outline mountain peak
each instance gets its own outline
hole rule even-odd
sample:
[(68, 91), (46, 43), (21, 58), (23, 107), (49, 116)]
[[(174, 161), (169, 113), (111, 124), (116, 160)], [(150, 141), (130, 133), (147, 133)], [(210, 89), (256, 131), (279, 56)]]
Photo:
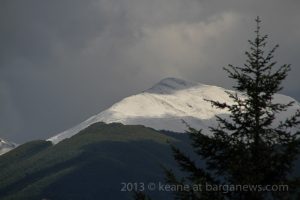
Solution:
[(15, 143), (8, 142), (0, 138), (0, 155), (1, 155), (11, 150), (17, 146)]
[(180, 78), (174, 77), (165, 77), (167, 78), (163, 78), (160, 82), (159, 80), (159, 83), (172, 82), (176, 83), (177, 84), (182, 84), (191, 83), (191, 81), (187, 81)]
[[(113, 123), (114, 122), (130, 125), (142, 125), (153, 128), (157, 130), (167, 130), (177, 132), (184, 132), (187, 128), (182, 122), (182, 120), (186, 122), (192, 127), (196, 129), (201, 129), (209, 133), (209, 127), (215, 125), (217, 115), (228, 116), (228, 112), (229, 111), (212, 107), (210, 102), (206, 101), (206, 99), (233, 104), (233, 100), (228, 95), (228, 90), (220, 87), (182, 80), (182, 79), (172, 77), (163, 79), (149, 89), (141, 93), (127, 97), (116, 103), (109, 108), (79, 124), (49, 139), (47, 139), (55, 144), (78, 133), (80, 131), (97, 122)], [(274, 97), (274, 102), (283, 103), (292, 101), (292, 98), (282, 95), (276, 94)], [(290, 116), (299, 106), (298, 104), (289, 109), (282, 115), (278, 117), (278, 121), (285, 116)]]
[(182, 90), (197, 86), (202, 84), (184, 80), (179, 78), (169, 77), (163, 79), (156, 84), (151, 87), (150, 89), (146, 90), (146, 92), (153, 93), (160, 93), (158, 94), (165, 93), (171, 93), (175, 92), (179, 90)]

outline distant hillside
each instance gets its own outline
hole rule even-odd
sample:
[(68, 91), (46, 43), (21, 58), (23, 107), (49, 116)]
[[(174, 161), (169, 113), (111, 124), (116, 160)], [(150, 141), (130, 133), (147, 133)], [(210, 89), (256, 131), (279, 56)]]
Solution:
[[(156, 182), (165, 180), (161, 165), (169, 167), (176, 168), (170, 151), (169, 142), (175, 143), (183, 148), (188, 149), (186, 144), (181, 142), (173, 137), (172, 134), (166, 135), (149, 128), (138, 125), (129, 125), (96, 123), (81, 132), (73, 137), (53, 146), (51, 142), (43, 141), (35, 141), (24, 144), (0, 157), (0, 200), (39, 200), (43, 199), (60, 200), (92, 200), (103, 199), (107, 200), (112, 199), (131, 199), (133, 193), (120, 191), (122, 182)], [(150, 194), (158, 199), (167, 199), (168, 193), (154, 193)]]

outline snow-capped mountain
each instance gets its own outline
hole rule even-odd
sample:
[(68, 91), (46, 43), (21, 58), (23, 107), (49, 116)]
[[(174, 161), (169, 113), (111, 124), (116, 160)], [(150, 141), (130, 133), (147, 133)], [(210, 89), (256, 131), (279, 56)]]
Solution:
[(0, 155), (1, 155), (15, 148), (17, 145), (14, 143), (9, 142), (4, 140), (0, 138)]
[[(227, 91), (231, 91), (223, 88), (194, 82), (190, 82), (176, 78), (167, 78), (162, 80), (149, 89), (141, 93), (125, 98), (102, 112), (91, 117), (90, 118), (74, 127), (48, 139), (55, 144), (76, 134), (90, 125), (97, 122), (103, 122), (108, 123), (117, 122), (129, 125), (144, 125), (159, 130), (168, 130), (176, 132), (184, 132), (187, 128), (183, 121), (187, 122), (191, 127), (199, 129), (207, 130), (207, 128), (215, 123), (215, 115), (225, 115), (229, 113), (225, 110), (222, 110), (214, 108), (204, 99), (216, 100), (222, 102), (233, 103), (226, 92)], [(274, 100), (276, 102), (286, 103), (295, 100), (290, 97), (284, 95), (276, 94)], [(286, 117), (290, 115), (300, 108), (300, 104), (297, 102), (294, 106), (289, 108), (289, 110), (279, 116), (278, 119)]]

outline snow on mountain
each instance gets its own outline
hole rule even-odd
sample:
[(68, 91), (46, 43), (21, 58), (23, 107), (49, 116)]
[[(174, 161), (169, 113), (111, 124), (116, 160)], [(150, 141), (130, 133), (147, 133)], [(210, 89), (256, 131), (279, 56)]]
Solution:
[(9, 151), (13, 149), (17, 146), (15, 143), (8, 142), (0, 138), (0, 155), (1, 155), (8, 152)]
[[(233, 103), (226, 92), (227, 91), (231, 91), (223, 88), (194, 82), (190, 82), (176, 78), (167, 78), (162, 80), (149, 89), (139, 94), (127, 97), (100, 113), (91, 117), (90, 118), (74, 127), (48, 139), (55, 144), (76, 134), (90, 125), (97, 122), (103, 122), (108, 123), (117, 122), (129, 125), (144, 125), (159, 130), (168, 130), (176, 132), (184, 132), (187, 128), (185, 124), (181, 121), (186, 121), (191, 127), (199, 129), (208, 130), (208, 127), (216, 123), (215, 120), (215, 115), (225, 115), (229, 113), (225, 110), (222, 110), (211, 107), (211, 104), (204, 99), (216, 100), (222, 102)], [(285, 103), (296, 100), (284, 95), (276, 94), (274, 100), (276, 102)], [(297, 110), (300, 106), (298, 102), (296, 104), (283, 114), (279, 116), (279, 120), (284, 117), (289, 116)]]

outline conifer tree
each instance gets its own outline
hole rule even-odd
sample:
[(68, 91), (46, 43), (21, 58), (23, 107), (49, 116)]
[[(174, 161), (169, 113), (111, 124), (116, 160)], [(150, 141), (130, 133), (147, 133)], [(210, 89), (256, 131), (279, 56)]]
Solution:
[[(285, 111), (294, 104), (294, 102), (278, 103), (273, 101), (275, 94), (282, 90), (282, 82), (286, 77), (291, 68), (287, 65), (278, 66), (273, 60), (274, 53), (278, 45), (266, 52), (267, 35), (261, 35), (260, 20), (257, 16), (256, 21), (255, 39), (249, 40), (250, 50), (245, 52), (247, 58), (244, 66), (236, 66), (230, 65), (224, 69), (235, 82), (234, 88), (240, 93), (227, 92), (234, 104), (209, 100), (214, 108), (229, 110), (229, 117), (216, 116), (218, 125), (210, 128), (211, 135), (204, 134), (201, 130), (196, 130), (190, 127), (188, 132), (194, 149), (199, 158), (205, 161), (205, 167), (199, 167), (196, 162), (192, 160), (177, 148), (172, 146), (174, 157), (181, 169), (187, 176), (179, 180), (171, 170), (166, 170), (166, 178), (168, 183), (173, 184), (208, 185), (221, 186), (218, 191), (213, 192), (204, 187), (202, 191), (181, 191), (175, 192), (175, 199), (189, 200), (194, 199), (226, 199), (251, 200), (274, 199), (292, 199), (291, 195), (297, 186), (292, 178), (293, 167), (300, 150), (299, 132), (296, 127), (300, 124), (300, 111), (298, 110), (291, 116), (280, 122), (276, 122), (278, 114)], [(262, 191), (258, 189), (246, 189), (236, 188), (240, 185), (247, 187), (263, 186), (263, 190), (268, 185), (278, 186), (283, 185), (289, 185), (289, 192), (269, 191)], [(224, 191), (224, 188), (230, 188), (234, 191)], [(230, 186), (235, 186), (236, 190)]]

